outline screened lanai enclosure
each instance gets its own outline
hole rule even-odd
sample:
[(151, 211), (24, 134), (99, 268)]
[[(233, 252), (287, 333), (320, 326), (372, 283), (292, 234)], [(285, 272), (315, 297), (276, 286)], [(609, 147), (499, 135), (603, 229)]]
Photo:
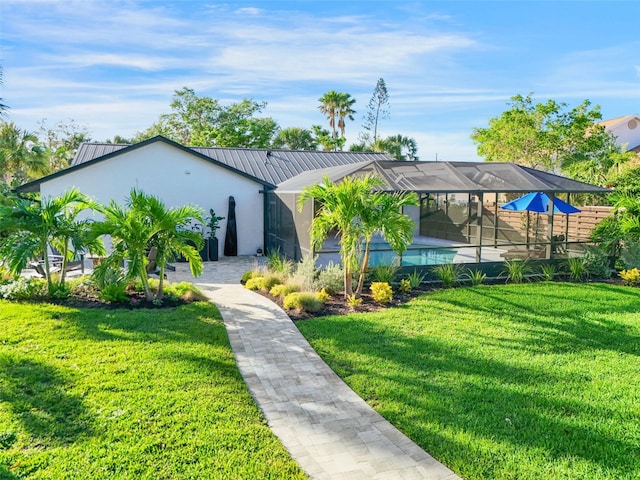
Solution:
[[(568, 203), (578, 195), (608, 193), (607, 189), (511, 163), (374, 161), (302, 173), (279, 185), (277, 189), (266, 194), (267, 250), (276, 249), (295, 261), (307, 255), (318, 255), (318, 264), (339, 263), (339, 239), (334, 233), (318, 249), (311, 244), (309, 231), (314, 214), (320, 206), (309, 200), (299, 212), (297, 202), (304, 187), (321, 182), (325, 174), (335, 184), (347, 176), (376, 175), (385, 182), (383, 190), (391, 192), (416, 192), (420, 198), (419, 206), (405, 208), (404, 212), (414, 220), (415, 226), (413, 240), (407, 251), (398, 256), (382, 238), (374, 238), (370, 266), (394, 264), (405, 266), (420, 266), (450, 263), (475, 263), (502, 262), (509, 259), (553, 259), (580, 255), (589, 241), (589, 233), (597, 221), (610, 213), (608, 207), (579, 207), (579, 213), (566, 214), (553, 207), (556, 197)], [(548, 200), (546, 211), (508, 210), (501, 208), (508, 202), (531, 192), (542, 192)]]

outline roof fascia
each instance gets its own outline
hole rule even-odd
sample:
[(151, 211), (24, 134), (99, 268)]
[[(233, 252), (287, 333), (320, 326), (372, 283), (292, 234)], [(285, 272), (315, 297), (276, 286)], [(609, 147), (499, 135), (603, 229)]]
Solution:
[(162, 142), (178, 149), (184, 152), (224, 168), (238, 174), (263, 186), (267, 189), (274, 189), (275, 185), (236, 169), (217, 160), (200, 153), (162, 136), (156, 136), (146, 140), (82, 163), (51, 174), (16, 187), (15, 191), (30, 192), (39, 191), (39, 188), (33, 188), (45, 182), (65, 175), (72, 172), (110, 159), (116, 156), (131, 152), (157, 142)]

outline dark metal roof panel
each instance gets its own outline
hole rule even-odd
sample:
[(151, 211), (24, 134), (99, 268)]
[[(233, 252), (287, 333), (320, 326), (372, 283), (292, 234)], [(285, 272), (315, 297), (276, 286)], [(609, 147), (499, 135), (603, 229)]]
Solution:
[(129, 144), (98, 143), (82, 143), (79, 147), (70, 165), (72, 167), (114, 152), (130, 146)]
[[(289, 179), (305, 171), (377, 160), (388, 160), (392, 159), (386, 153), (352, 152), (294, 151), (290, 150), (205, 147), (184, 147), (212, 159), (274, 185)], [(79, 148), (71, 164), (72, 167), (82, 164), (130, 146), (125, 144), (91, 143), (82, 143)]]
[(428, 193), (483, 192), (510, 192), (527, 193), (535, 191), (585, 193), (607, 193), (608, 189), (588, 184), (563, 177), (510, 163), (448, 162), (417, 162), (373, 161), (348, 167), (337, 167), (304, 173), (278, 185), (278, 191), (292, 192), (301, 190), (308, 185), (320, 183), (324, 175), (328, 175), (331, 181), (336, 182), (347, 176), (362, 176), (374, 174), (383, 179), (385, 186), (381, 189), (389, 191), (412, 191)]

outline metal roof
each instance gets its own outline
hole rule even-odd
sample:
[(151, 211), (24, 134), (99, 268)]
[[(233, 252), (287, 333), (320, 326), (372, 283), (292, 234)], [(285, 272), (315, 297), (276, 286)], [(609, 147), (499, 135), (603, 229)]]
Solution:
[(372, 161), (355, 165), (336, 167), (304, 173), (278, 185), (277, 192), (298, 192), (308, 185), (322, 182), (323, 176), (327, 175), (331, 181), (336, 182), (347, 176), (376, 175), (384, 180), (385, 186), (381, 188), (386, 191), (412, 191), (428, 193), (482, 192), (525, 193), (536, 191), (582, 193), (605, 193), (611, 190), (511, 163), (451, 162), (424, 162)]
[(40, 183), (54, 177), (58, 177), (126, 152), (142, 148), (151, 143), (160, 141), (231, 170), (262, 184), (267, 188), (278, 187), (278, 191), (301, 191), (305, 186), (321, 182), (324, 175), (336, 182), (347, 176), (373, 174), (380, 176), (386, 183), (384, 190), (392, 191), (441, 192), (515, 192), (526, 193), (535, 191), (585, 193), (606, 193), (610, 190), (512, 163), (468, 162), (422, 162), (418, 161), (400, 162), (383, 153), (361, 152), (335, 152), (206, 147), (186, 147), (160, 136), (136, 144), (82, 143), (79, 148), (69, 168), (22, 185), (18, 191), (38, 191)]
[[(182, 147), (238, 170), (272, 185), (276, 185), (305, 171), (375, 160), (390, 160), (389, 154), (383, 153), (361, 152), (341, 152), (303, 151), (271, 149), (201, 147)], [(132, 146), (131, 145), (102, 143), (82, 143), (71, 163), (71, 167), (79, 165)]]

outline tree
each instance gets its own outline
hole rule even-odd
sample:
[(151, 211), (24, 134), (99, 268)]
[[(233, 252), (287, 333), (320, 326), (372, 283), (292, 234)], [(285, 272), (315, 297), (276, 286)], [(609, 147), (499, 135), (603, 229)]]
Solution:
[(285, 148), (293, 150), (317, 150), (318, 142), (314, 136), (314, 132), (310, 130), (294, 127), (290, 127), (279, 131), (272, 144), (273, 148)]
[(401, 254), (405, 251), (412, 240), (415, 226), (413, 220), (402, 211), (403, 207), (411, 205), (418, 206), (419, 202), (416, 192), (396, 192), (392, 194), (375, 190), (366, 201), (367, 207), (361, 215), (365, 248), (364, 254), (361, 264), (360, 272), (356, 291), (356, 295), (361, 295), (369, 260), (371, 240), (376, 233), (380, 233), (394, 251)]
[[(333, 143), (335, 151), (338, 147), (342, 148), (345, 142), (345, 135), (346, 119), (353, 120), (353, 114), (357, 112), (352, 108), (356, 101), (350, 94), (331, 90), (318, 99), (321, 104), (318, 108), (328, 119), (331, 130), (331, 139)], [(337, 129), (340, 129), (340, 137), (338, 137)], [(339, 138), (344, 140), (338, 141)]]
[(475, 128), (472, 135), (473, 141), (478, 145), (477, 150), (479, 155), (492, 162), (512, 162), (549, 171), (567, 170), (569, 166), (583, 161), (587, 158), (600, 161), (610, 154), (611, 136), (600, 126), (595, 124), (601, 117), (598, 105), (590, 110), (590, 102), (586, 100), (576, 108), (566, 112), (567, 105), (550, 100), (545, 103), (534, 104), (531, 96), (517, 95), (511, 98), (510, 109), (502, 113), (500, 117), (489, 119), (489, 128)]
[[(94, 235), (111, 235), (113, 249), (96, 271), (97, 277), (104, 277), (110, 271), (125, 263), (127, 267), (126, 275), (128, 279), (138, 278), (142, 283), (146, 299), (150, 301), (154, 298), (149, 285), (147, 269), (148, 263), (147, 252), (153, 247), (157, 248), (156, 261), (160, 268), (160, 277), (163, 278), (165, 265), (176, 252), (183, 255), (189, 262), (193, 275), (199, 275), (202, 270), (202, 261), (198, 253), (203, 244), (202, 236), (186, 228), (191, 219), (203, 223), (201, 210), (194, 207), (182, 207), (177, 209), (167, 210), (160, 200), (135, 189), (132, 189), (124, 207), (112, 200), (108, 206), (104, 208), (105, 219), (94, 226)], [(162, 279), (156, 295), (157, 300), (162, 298)], [(189, 239), (196, 245), (197, 251), (193, 246), (185, 244)]]
[(107, 138), (106, 143), (119, 144), (133, 144), (135, 140), (118, 135), (115, 135), (112, 139), (108, 139)]
[(190, 205), (186, 205), (174, 208), (167, 209), (163, 202), (154, 196), (143, 196), (141, 209), (145, 210), (152, 224), (156, 227), (156, 231), (150, 240), (150, 245), (157, 247), (156, 262), (159, 268), (159, 285), (155, 296), (155, 300), (162, 300), (164, 294), (163, 287), (165, 266), (178, 256), (182, 256), (188, 261), (191, 273), (195, 277), (201, 275), (203, 270), (203, 262), (198, 252), (188, 242), (198, 245), (202, 239), (200, 234), (186, 227), (194, 220), (202, 222), (203, 213), (201, 208)]
[(338, 127), (341, 133), (341, 137), (344, 138), (345, 136), (345, 128), (346, 126), (345, 119), (354, 120), (353, 114), (357, 112), (352, 108), (356, 101), (356, 99), (352, 98), (350, 94), (346, 93), (339, 93), (339, 100), (337, 109), (338, 121)]
[(224, 147), (265, 148), (269, 147), (279, 127), (271, 117), (255, 118), (256, 114), (261, 113), (266, 106), (266, 102), (256, 102), (252, 100), (244, 99), (242, 101), (223, 108), (219, 115), (217, 128), (213, 128), (213, 137), (214, 145)]
[(45, 148), (39, 145), (37, 135), (20, 129), (14, 123), (0, 122), (0, 178), (6, 183), (12, 185), (18, 185), (49, 172)]
[(397, 134), (383, 139), (379, 139), (375, 142), (371, 142), (365, 138), (360, 143), (352, 144), (349, 148), (350, 151), (367, 152), (365, 151), (382, 152), (387, 153), (399, 161), (415, 161), (419, 160), (417, 153), (417, 142), (412, 138)]
[(33, 259), (42, 258), (47, 280), (49, 295), (54, 293), (54, 284), (50, 273), (49, 246), (58, 248), (63, 254), (63, 265), (59, 281), (60, 285), (64, 282), (67, 259), (86, 249), (94, 253), (104, 254), (104, 248), (101, 242), (89, 234), (91, 221), (78, 218), (83, 211), (99, 208), (97, 204), (76, 189), (71, 189), (59, 196), (37, 200), (19, 198), (12, 205), (0, 207), (0, 230), (7, 234), (0, 245), (0, 256), (13, 274), (20, 274)]
[(318, 108), (328, 119), (331, 132), (331, 138), (335, 140), (337, 137), (336, 122), (341, 94), (335, 90), (331, 90), (318, 99), (321, 104)]
[(51, 127), (46, 124), (46, 119), (43, 119), (40, 123), (39, 137), (43, 146), (45, 147), (49, 165), (49, 171), (54, 172), (68, 167), (76, 152), (81, 143), (91, 141), (87, 127), (79, 125), (72, 119), (68, 122), (58, 122), (55, 126)]
[(321, 145), (324, 151), (334, 151), (343, 148), (347, 140), (343, 137), (333, 137), (329, 131), (323, 128), (319, 125), (313, 125), (312, 128), (313, 134), (316, 142)]
[[(417, 204), (416, 195), (391, 195), (376, 190), (384, 185), (383, 181), (377, 177), (367, 176), (360, 178), (345, 177), (340, 183), (334, 184), (325, 175), (323, 183), (306, 187), (299, 198), (298, 205), (299, 211), (310, 198), (318, 202), (319, 207), (311, 225), (311, 240), (316, 248), (320, 247), (331, 231), (336, 230), (339, 237), (340, 250), (344, 274), (345, 297), (353, 295), (353, 273), (361, 266), (357, 295), (361, 292), (363, 276), (368, 264), (368, 246), (374, 233), (379, 232), (389, 241), (392, 248), (402, 252), (410, 242), (413, 229), (412, 221), (401, 213), (402, 205)], [(360, 253), (363, 242), (365, 246), (365, 256), (361, 260)]]
[[(6, 115), (6, 111), (9, 107), (5, 104), (2, 98), (0, 98), (0, 118), (5, 117)], [(3, 69), (1, 65), (0, 68), (0, 86), (3, 85)]]
[(172, 113), (161, 115), (160, 120), (145, 131), (137, 134), (134, 139), (136, 142), (160, 135), (182, 144), (192, 146), (254, 147), (259, 148), (268, 148), (278, 129), (277, 123), (271, 117), (256, 117), (266, 106), (266, 102), (258, 102), (248, 99), (227, 106), (221, 105), (218, 100), (205, 96), (199, 97), (193, 89), (185, 87), (175, 92), (171, 105)]
[(384, 139), (381, 139), (373, 143), (373, 150), (386, 152), (392, 156), (397, 160), (402, 161), (415, 161), (419, 160), (417, 153), (417, 144), (415, 139), (398, 134), (399, 135), (390, 136)]
[[(367, 112), (364, 118), (366, 123), (363, 126), (367, 132), (373, 132), (372, 140), (374, 144), (378, 139), (378, 128), (379, 120), (389, 118), (389, 109), (388, 111), (389, 96), (385, 82), (383, 78), (380, 78), (377, 82), (376, 86), (367, 107)], [(364, 139), (366, 142), (367, 138)]]

